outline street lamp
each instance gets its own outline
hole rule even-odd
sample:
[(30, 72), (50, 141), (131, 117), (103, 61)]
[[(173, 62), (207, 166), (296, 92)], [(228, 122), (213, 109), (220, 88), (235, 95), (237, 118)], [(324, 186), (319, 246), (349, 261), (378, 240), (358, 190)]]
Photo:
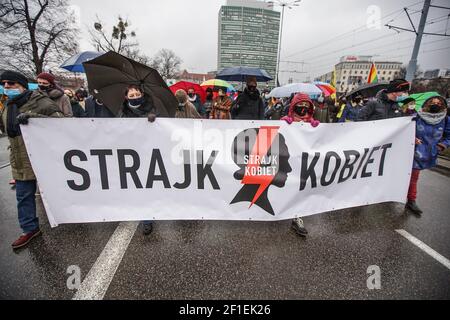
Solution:
[(277, 62), (275, 79), (275, 83), (276, 87), (278, 85), (279, 77), (279, 67), (281, 56), (280, 57), (281, 53), (282, 35), (284, 18), (284, 13), (285, 7), (291, 9), (296, 6), (299, 6), (298, 2), (301, 2), (301, 0), (289, 1), (273, 0), (275, 1), (268, 1), (269, 4), (274, 5), (272, 6), (277, 5), (282, 7), (282, 12), (280, 24), (280, 34), (278, 48)]

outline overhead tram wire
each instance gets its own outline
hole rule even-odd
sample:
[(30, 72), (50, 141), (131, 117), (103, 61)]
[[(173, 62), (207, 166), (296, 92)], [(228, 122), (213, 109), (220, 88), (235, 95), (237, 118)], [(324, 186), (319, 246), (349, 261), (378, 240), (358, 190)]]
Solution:
[[(367, 23), (359, 27), (352, 30), (339, 35), (319, 44), (309, 48), (301, 50), (291, 54), (284, 56), (285, 59), (314, 49), (318, 48), (322, 46), (327, 45), (332, 42), (343, 39), (349, 36), (353, 36), (357, 30), (357, 33), (364, 31), (366, 31), (367, 27)], [(403, 11), (403, 8), (395, 11), (379, 19), (380, 23), (383, 19), (385, 19), (395, 14)], [(423, 2), (421, 1), (420, 1), (413, 4), (411, 4), (406, 8), (410, 8), (419, 4)]]

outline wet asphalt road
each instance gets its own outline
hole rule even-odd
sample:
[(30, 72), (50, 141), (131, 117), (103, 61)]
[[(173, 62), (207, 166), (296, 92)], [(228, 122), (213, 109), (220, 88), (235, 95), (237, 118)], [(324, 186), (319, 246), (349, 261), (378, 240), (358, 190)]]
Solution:
[[(306, 239), (299, 238), (290, 228), (290, 222), (244, 222), (180, 221), (156, 223), (152, 234), (147, 237), (142, 235), (141, 226), (137, 229), (105, 294), (104, 299), (450, 299), (450, 270), (401, 236), (394, 230), (404, 229), (448, 259), (450, 258), (450, 201), (449, 197), (450, 177), (431, 171), (425, 171), (419, 183), (419, 203), (426, 213), (421, 218), (405, 213), (401, 204), (390, 203), (349, 209), (304, 218), (310, 234)], [(39, 203), (39, 213), (43, 236), (36, 239), (28, 248), (15, 252), (9, 247), (19, 234), (14, 190), (9, 187), (10, 167), (0, 170), (0, 299), (71, 299), (76, 292), (67, 288), (67, 268), (71, 265), (80, 266), (82, 280), (92, 267), (119, 223), (64, 225), (51, 229), (42, 207)], [(367, 267), (377, 265), (381, 270), (381, 290), (367, 289)], [(0, 167), (6, 159), (7, 138), (0, 138)]]

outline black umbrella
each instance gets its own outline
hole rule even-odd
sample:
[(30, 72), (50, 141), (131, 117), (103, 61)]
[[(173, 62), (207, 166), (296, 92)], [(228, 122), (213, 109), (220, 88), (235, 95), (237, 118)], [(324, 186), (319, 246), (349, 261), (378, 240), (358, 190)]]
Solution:
[(87, 78), (89, 87), (96, 95), (114, 114), (118, 114), (123, 105), (126, 87), (130, 85), (135, 85), (140, 86), (145, 94), (150, 97), (152, 103), (155, 107), (159, 116), (168, 117), (174, 117), (178, 103), (175, 97), (166, 84), (158, 72), (154, 69), (123, 56), (115, 52), (111, 51), (107, 53), (87, 62), (83, 63)]
[(238, 66), (236, 67), (232, 67), (226, 68), (220, 71), (216, 76), (216, 78), (228, 81), (238, 81), (242, 82), (246, 81), (247, 77), (255, 77), (258, 82), (265, 82), (269, 81), (273, 79), (264, 69), (254, 68), (248, 67)]
[(354, 97), (358, 95), (360, 95), (364, 98), (368, 98), (375, 97), (377, 93), (381, 90), (386, 88), (388, 85), (388, 83), (372, 83), (368, 84), (364, 84), (356, 88), (347, 94), (346, 95), (347, 99), (349, 97)]

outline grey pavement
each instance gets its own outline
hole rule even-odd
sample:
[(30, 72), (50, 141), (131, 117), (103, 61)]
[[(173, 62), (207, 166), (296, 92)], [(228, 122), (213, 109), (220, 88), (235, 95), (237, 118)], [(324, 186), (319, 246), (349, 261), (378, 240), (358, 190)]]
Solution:
[[(418, 204), (426, 211), (421, 219), (405, 212), (401, 204), (390, 203), (354, 208), (315, 215), (304, 219), (310, 233), (306, 239), (299, 238), (290, 228), (290, 222), (187, 221), (157, 222), (151, 235), (144, 237), (139, 226), (106, 292), (105, 299), (450, 299), (450, 270), (397, 233), (395, 229), (404, 229), (448, 259), (450, 258), (450, 202), (449, 197), (450, 177), (434, 171), (423, 171), (420, 179)], [(42, 204), (38, 206), (43, 235), (26, 248), (17, 252), (12, 251), (10, 245), (20, 233), (15, 205), (15, 193), (8, 185), (11, 171), (9, 167), (0, 170), (0, 299), (71, 299), (76, 292), (66, 287), (67, 269), (70, 265), (80, 266), (83, 280), (102, 251), (118, 224), (106, 223), (65, 225), (50, 229)], [(367, 289), (367, 267), (377, 265), (381, 270), (381, 290)], [(0, 138), (0, 146), (4, 146), (5, 138)]]

